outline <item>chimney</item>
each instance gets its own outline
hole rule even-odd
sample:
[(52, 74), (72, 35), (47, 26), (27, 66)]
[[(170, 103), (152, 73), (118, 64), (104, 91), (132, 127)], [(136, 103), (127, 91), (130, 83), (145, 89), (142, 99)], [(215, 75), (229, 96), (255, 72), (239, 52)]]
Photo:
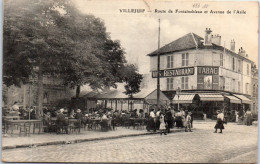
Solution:
[(212, 45), (212, 37), (211, 32), (213, 32), (209, 29), (211, 28), (206, 28), (205, 33), (205, 38), (204, 42), (205, 40), (204, 45)]
[(217, 34), (217, 35), (212, 36), (212, 43), (220, 46), (221, 44), (221, 36)]
[(235, 52), (235, 43), (234, 39), (232, 40), (231, 41), (230, 46), (230, 50), (234, 52)]
[(244, 57), (246, 57), (245, 54), (246, 56), (246, 52), (247, 51), (243, 50), (242, 46), (239, 50), (238, 54)]

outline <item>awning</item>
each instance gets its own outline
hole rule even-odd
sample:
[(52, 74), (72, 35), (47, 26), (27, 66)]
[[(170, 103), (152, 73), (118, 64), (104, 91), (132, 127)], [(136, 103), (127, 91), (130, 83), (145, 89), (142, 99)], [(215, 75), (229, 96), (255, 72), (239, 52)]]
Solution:
[(179, 95), (179, 99), (177, 95), (176, 94), (173, 100), (173, 104), (178, 104), (178, 101), (181, 105), (182, 104), (192, 103), (193, 97), (194, 99), (195, 94), (191, 94), (187, 95)]
[(252, 100), (251, 100), (246, 97), (242, 95), (233, 94), (235, 95), (233, 96), (235, 96), (241, 100), (242, 100), (242, 103), (247, 104), (251, 104), (252, 102)]
[(222, 95), (218, 94), (199, 94), (200, 100), (203, 101), (224, 101), (224, 97)]
[(233, 96), (224, 96), (227, 97), (230, 101), (230, 103), (241, 104), (241, 100)]

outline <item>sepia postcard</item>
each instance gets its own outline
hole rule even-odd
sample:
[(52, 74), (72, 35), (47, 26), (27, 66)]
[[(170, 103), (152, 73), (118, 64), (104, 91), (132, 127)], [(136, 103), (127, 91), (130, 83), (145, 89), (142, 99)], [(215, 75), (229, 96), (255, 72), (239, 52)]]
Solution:
[(258, 163), (258, 101), (259, 1), (216, 1), (124, 0), (4, 0), (3, 6), (2, 97), (2, 162), (65, 162), (98, 163)]

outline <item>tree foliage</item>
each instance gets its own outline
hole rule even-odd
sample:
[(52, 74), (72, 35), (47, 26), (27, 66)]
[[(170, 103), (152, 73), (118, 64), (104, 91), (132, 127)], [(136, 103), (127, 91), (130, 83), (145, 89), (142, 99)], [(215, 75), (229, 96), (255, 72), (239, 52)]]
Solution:
[(130, 65), (125, 66), (123, 70), (122, 71), (124, 79), (124, 80), (126, 83), (125, 87), (124, 85), (126, 91), (124, 93), (128, 95), (129, 95), (130, 98), (134, 97), (133, 96), (133, 94), (140, 92), (140, 85), (142, 81), (143, 78), (141, 74), (138, 73), (137, 69), (134, 65), (130, 64)]
[[(6, 0), (4, 4), (3, 63), (3, 81), (7, 86), (14, 85), (18, 86), (22, 83), (28, 83), (30, 78), (34, 76), (38, 77), (39, 89), (38, 94), (42, 96), (42, 75), (53, 75), (64, 80), (64, 84), (73, 88), (88, 84), (94, 89), (101, 89), (105, 87), (116, 87), (116, 83), (125, 81), (127, 84), (127, 94), (133, 93), (139, 90), (138, 86), (134, 86), (140, 84), (141, 76), (137, 74), (137, 69), (133, 66), (126, 66), (125, 53), (119, 42), (111, 40), (107, 32), (103, 21), (91, 15), (82, 14), (69, 0), (25, 0), (21, 1), (13, 0)], [(41, 107), (40, 96), (38, 102), (39, 108)]]

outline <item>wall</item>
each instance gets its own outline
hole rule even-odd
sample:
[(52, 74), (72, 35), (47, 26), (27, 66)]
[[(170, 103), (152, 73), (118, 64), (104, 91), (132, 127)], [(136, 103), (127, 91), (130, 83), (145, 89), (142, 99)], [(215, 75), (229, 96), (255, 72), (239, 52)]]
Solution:
[[(37, 101), (38, 95), (37, 96), (38, 89), (37, 84), (33, 85), (31, 84), (28, 84), (24, 85), (20, 86), (22, 87), (17, 87), (13, 86), (7, 87), (4, 85), (2, 85), (3, 91), (3, 97), (4, 105), (7, 107), (11, 106), (15, 101), (18, 102), (19, 107), (20, 106), (35, 106), (37, 105)], [(56, 102), (63, 99), (67, 99), (70, 100), (71, 96), (72, 96), (70, 90), (67, 88), (63, 86), (58, 86), (47, 84), (45, 84), (43, 88), (43, 105), (46, 106), (52, 105), (56, 104)]]
[[(222, 77), (224, 77), (224, 90), (227, 91), (246, 94), (245, 85), (249, 82), (249, 94), (252, 95), (252, 84), (250, 76), (251, 72), (251, 63), (244, 59), (240, 56), (235, 55), (226, 51), (224, 52), (220, 50), (204, 49), (200, 49), (196, 50), (190, 50), (173, 53), (165, 55), (161, 55), (160, 60), (161, 60), (160, 65), (161, 63), (160, 69), (162, 70), (167, 69), (167, 56), (173, 55), (173, 68), (182, 68), (181, 63), (182, 65), (182, 53), (189, 53), (189, 65), (187, 66), (195, 67), (195, 74), (189, 76), (189, 89), (197, 89), (197, 83), (204, 77), (200, 76), (197, 76), (197, 66), (215, 66), (219, 67), (219, 77), (214, 75), (213, 80), (213, 84), (214, 83), (219, 85), (212, 88), (217, 90), (223, 88), (220, 86)], [(151, 56), (150, 59), (150, 71), (157, 71), (157, 56)], [(174, 85), (173, 90), (176, 90), (179, 86), (181, 89), (181, 76), (177, 76), (179, 77), (174, 77)], [(167, 78), (160, 78), (161, 86), (161, 90), (167, 90)], [(220, 66), (220, 54), (223, 54), (223, 66)], [(247, 64), (249, 64), (249, 75), (247, 75)], [(235, 68), (233, 71), (233, 57), (235, 64)], [(242, 61), (241, 62), (241, 66), (238, 65), (238, 60)], [(237, 71), (240, 67), (241, 72)], [(153, 81), (156, 81), (156, 78), (153, 78)], [(218, 82), (214, 82), (217, 79)]]

